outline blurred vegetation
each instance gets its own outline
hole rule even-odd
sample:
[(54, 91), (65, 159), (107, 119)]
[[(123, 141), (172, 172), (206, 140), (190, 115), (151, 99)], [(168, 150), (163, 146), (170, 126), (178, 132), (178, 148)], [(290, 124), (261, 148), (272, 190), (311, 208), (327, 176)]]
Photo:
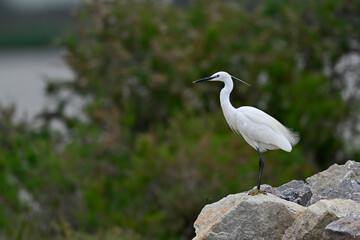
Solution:
[(74, 19), (71, 16), (70, 9), (61, 9), (55, 10), (51, 9), (40, 11), (17, 11), (1, 5), (0, 1), (0, 49), (12, 48), (16, 48), (53, 46), (54, 39), (65, 31), (70, 31), (71, 27), (74, 23)]
[[(264, 153), (265, 165), (263, 182), (277, 186), (293, 179), (303, 179), (335, 162), (343, 162), (349, 159), (359, 159), (359, 150), (350, 140), (357, 135), (360, 112), (358, 90), (346, 94), (348, 69), (338, 66), (347, 55), (360, 52), (360, 3), (355, 1), (268, 1), (264, 2), (244, 1), (192, 1), (187, 5), (172, 5), (155, 3), (151, 1), (93, 1), (88, 2), (79, 9), (77, 31), (62, 38), (62, 45), (68, 50), (67, 61), (77, 75), (74, 81), (48, 84), (48, 93), (59, 98), (59, 105), (67, 101), (61, 98), (61, 91), (68, 91), (87, 100), (84, 109), (87, 117), (86, 121), (60, 114), (46, 115), (63, 121), (67, 129), (66, 136), (50, 130), (48, 124), (39, 130), (33, 130), (24, 123), (12, 124), (12, 108), (1, 111), (0, 198), (1, 239), (189, 239), (195, 234), (192, 225), (203, 206), (229, 194), (246, 190), (255, 186), (258, 167), (257, 153), (240, 136), (232, 134), (224, 119), (218, 101), (220, 85), (215, 83), (193, 85), (192, 81), (220, 70), (227, 71), (251, 83), (251, 88), (236, 82), (231, 102), (236, 106), (249, 105), (259, 107), (300, 133), (301, 140), (291, 153), (276, 151)], [(355, 90), (360, 86), (359, 76), (355, 74)]]

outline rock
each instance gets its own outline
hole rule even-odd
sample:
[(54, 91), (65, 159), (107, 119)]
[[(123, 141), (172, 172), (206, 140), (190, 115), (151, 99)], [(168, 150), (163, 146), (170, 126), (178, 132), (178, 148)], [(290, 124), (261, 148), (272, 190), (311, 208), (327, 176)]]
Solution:
[(350, 160), (345, 163), (347, 164), (341, 165), (335, 164), (326, 170), (306, 179), (307, 184), (308, 183), (313, 195), (310, 201), (310, 205), (314, 203), (321, 199), (332, 199), (336, 198), (351, 199), (359, 203), (360, 203), (360, 163)]
[(230, 195), (217, 202), (204, 207), (194, 225), (196, 230), (196, 236), (193, 240), (200, 240), (243, 239), (241, 240), (252, 239), (281, 239), (286, 229), (292, 224), (295, 219), (305, 208), (297, 204), (279, 198), (271, 194), (265, 195), (260, 194), (255, 196), (250, 196), (245, 193), (238, 193), (240, 194)]
[(357, 213), (352, 213), (348, 215), (333, 222), (326, 226), (323, 238), (325, 240), (334, 240), (332, 239), (341, 240), (360, 240), (360, 212), (355, 212)]
[(194, 225), (196, 232), (195, 240), (205, 240), (237, 239), (241, 240), (252, 239), (259, 240), (272, 239), (295, 240), (300, 239), (304, 240), (331, 239), (360, 239), (360, 163), (349, 161), (342, 165), (335, 164), (328, 169), (312, 176), (305, 181), (295, 180), (276, 188), (269, 185), (261, 185), (261, 189), (267, 191), (267, 195), (250, 196), (245, 193), (230, 195), (217, 202), (204, 207)]
[(270, 193), (283, 199), (289, 201), (294, 202), (303, 206), (307, 206), (310, 201), (312, 194), (310, 188), (304, 181), (300, 180), (294, 180), (281, 186), (276, 188), (274, 188), (269, 185), (264, 185), (263, 189)]
[(353, 212), (360, 211), (360, 204), (352, 200), (338, 199), (332, 199), (330, 200), (321, 200), (310, 206), (298, 216), (291, 226), (286, 230), (282, 240), (313, 240), (322, 239), (324, 232), (325, 227), (332, 222)]

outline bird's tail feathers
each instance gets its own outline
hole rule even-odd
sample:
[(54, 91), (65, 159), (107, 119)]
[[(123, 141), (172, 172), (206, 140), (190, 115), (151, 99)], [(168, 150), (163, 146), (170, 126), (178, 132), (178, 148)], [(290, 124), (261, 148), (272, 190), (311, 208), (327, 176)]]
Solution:
[(286, 133), (285, 135), (289, 142), (290, 142), (291, 146), (293, 146), (297, 144), (300, 140), (300, 137), (298, 133), (293, 131), (292, 129), (286, 128)]

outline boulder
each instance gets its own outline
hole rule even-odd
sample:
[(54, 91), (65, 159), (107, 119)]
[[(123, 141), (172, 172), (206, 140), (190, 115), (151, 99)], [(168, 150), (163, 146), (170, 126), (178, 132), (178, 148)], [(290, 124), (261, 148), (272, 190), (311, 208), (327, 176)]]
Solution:
[(326, 170), (306, 179), (306, 182), (299, 180), (294, 180), (279, 187), (273, 187), (269, 185), (261, 185), (261, 189), (267, 191), (267, 195), (260, 194), (250, 197), (246, 192), (230, 195), (215, 203), (207, 205), (203, 208), (194, 225), (196, 233), (195, 240), (209, 240), (234, 239), (245, 240), (250, 239), (259, 240), (272, 239), (295, 240), (300, 239), (304, 240), (333, 239), (343, 240), (348, 239), (360, 239), (360, 163), (349, 161), (342, 165), (335, 164)]
[(353, 212), (360, 211), (360, 204), (352, 200), (340, 199), (332, 199), (330, 200), (321, 200), (310, 206), (304, 211), (299, 214), (299, 215), (290, 227), (286, 230), (282, 240), (315, 240), (322, 239), (324, 232), (326, 226), (332, 222)]
[(325, 229), (323, 239), (326, 240), (334, 240), (332, 239), (340, 240), (360, 240), (360, 212), (355, 212), (357, 213), (352, 213), (331, 223), (325, 227)]
[(309, 203), (312, 196), (312, 193), (310, 188), (304, 181), (300, 180), (293, 180), (290, 182), (285, 184), (280, 186), (281, 187), (274, 188), (269, 185), (262, 185), (262, 189), (266, 190), (265, 191), (281, 198), (288, 201), (294, 202), (303, 206), (307, 206)]
[(194, 225), (196, 230), (196, 236), (193, 240), (205, 240), (238, 239), (247, 240), (260, 239), (264, 240), (269, 239), (281, 239), (286, 229), (292, 224), (295, 219), (305, 208), (297, 204), (282, 199), (271, 194), (265, 195), (260, 194), (255, 196), (250, 196), (245, 193), (230, 195), (217, 202), (204, 207)]
[(312, 204), (322, 199), (332, 199), (336, 198), (351, 199), (359, 203), (360, 203), (360, 163), (353, 161), (349, 160), (343, 165), (334, 164), (326, 170), (312, 176), (306, 179), (313, 194), (310, 204)]

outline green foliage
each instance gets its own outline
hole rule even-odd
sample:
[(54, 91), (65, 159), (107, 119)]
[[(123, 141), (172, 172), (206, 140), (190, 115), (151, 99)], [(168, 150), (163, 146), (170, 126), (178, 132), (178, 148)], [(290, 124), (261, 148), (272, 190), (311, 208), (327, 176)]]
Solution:
[(64, 224), (58, 229), (61, 230), (62, 236), (59, 236), (54, 239), (59, 240), (137, 240), (144, 239), (139, 235), (130, 230), (126, 230), (116, 227), (107, 231), (97, 232), (99, 233), (93, 234), (89, 234), (81, 232), (74, 231), (68, 224)]
[(15, 10), (5, 4), (5, 6), (0, 6), (0, 48), (32, 48), (48, 46), (52, 46), (55, 38), (64, 31), (69, 30), (70, 26), (74, 24), (74, 19), (70, 18), (69, 10), (60, 8), (59, 10), (54, 9), (50, 9), (35, 11), (31, 10), (27, 11), (20, 10), (20, 11)]
[[(336, 22), (351, 6), (331, 0), (315, 4), (310, 1), (300, 4), (289, 1), (275, 2), (255, 5), (253, 11), (244, 9), (244, 5), (232, 3), (194, 1), (185, 9), (169, 5), (154, 4), (150, 2), (126, 2), (120, 1), (104, 4), (93, 3), (79, 13), (84, 19), (76, 36), (64, 40), (64, 44), (69, 50), (68, 60), (80, 78), (68, 87), (76, 92), (93, 98), (87, 113), (100, 124), (107, 128), (119, 131), (125, 142), (133, 141), (134, 133), (145, 132), (157, 125), (166, 124), (173, 115), (179, 112), (191, 112), (218, 111), (218, 86), (192, 86), (191, 80), (206, 76), (218, 70), (228, 71), (251, 82), (255, 81), (265, 74), (267, 80), (265, 84), (249, 90), (244, 86), (237, 86), (236, 96), (239, 103), (259, 106), (267, 99), (263, 109), (274, 115), (286, 124), (290, 123), (301, 134), (310, 161), (327, 165), (333, 156), (346, 156), (341, 139), (337, 139), (338, 132), (329, 132), (329, 126), (337, 126), (347, 120), (350, 112), (358, 112), (359, 104), (347, 103), (340, 97), (341, 88), (334, 87), (344, 80), (335, 74), (335, 67), (339, 59), (351, 50), (351, 40), (358, 32), (358, 20), (345, 25), (340, 22), (329, 27), (327, 22)], [(313, 129), (328, 133), (319, 137), (313, 133)], [(304, 108), (314, 101), (319, 102), (311, 109)], [(330, 69), (330, 75), (324, 75), (324, 68)], [(320, 148), (310, 148), (315, 142)], [(306, 99), (302, 92), (307, 93), (310, 97)], [(292, 122), (286, 115), (292, 114)], [(113, 116), (109, 118), (107, 112), (111, 112)], [(297, 119), (309, 119), (301, 122)], [(349, 27), (353, 32), (349, 33)]]
[[(264, 154), (265, 166), (263, 182), (276, 186), (294, 179), (304, 179), (318, 169), (360, 155), (357, 149), (348, 148), (342, 132), (346, 129), (355, 129), (360, 110), (357, 97), (343, 98), (345, 74), (337, 71), (337, 64), (341, 59), (355, 49), (354, 41), (359, 43), (359, 3), (330, 0), (318, 2), (270, 1), (259, 3), (252, 1), (193, 1), (187, 6), (166, 5), (147, 1), (119, 1), (91, 1), (78, 10), (78, 30), (73, 34), (65, 36), (62, 43), (68, 51), (67, 61), (77, 75), (73, 82), (53, 83), (48, 86), (48, 94), (56, 95), (65, 89), (88, 100), (84, 108), (88, 121), (62, 116), (67, 129), (67, 141), (45, 127), (39, 131), (29, 130), (27, 126), (13, 124), (6, 113), (1, 119), (5, 133), (1, 136), (0, 179), (0, 200), (6, 208), (0, 210), (0, 227), (6, 229), (4, 236), (20, 239), (124, 239), (189, 239), (193, 234), (192, 224), (202, 207), (231, 193), (247, 190), (256, 184), (258, 165), (257, 154), (240, 136), (232, 134), (222, 115), (218, 100), (219, 85), (213, 83), (193, 85), (192, 81), (220, 70), (227, 71), (251, 83), (252, 87), (236, 84), (232, 99), (235, 106), (248, 105), (259, 107), (300, 133), (301, 140), (291, 153), (273, 151)], [(18, 198), (21, 188), (30, 193), (41, 210)]]

